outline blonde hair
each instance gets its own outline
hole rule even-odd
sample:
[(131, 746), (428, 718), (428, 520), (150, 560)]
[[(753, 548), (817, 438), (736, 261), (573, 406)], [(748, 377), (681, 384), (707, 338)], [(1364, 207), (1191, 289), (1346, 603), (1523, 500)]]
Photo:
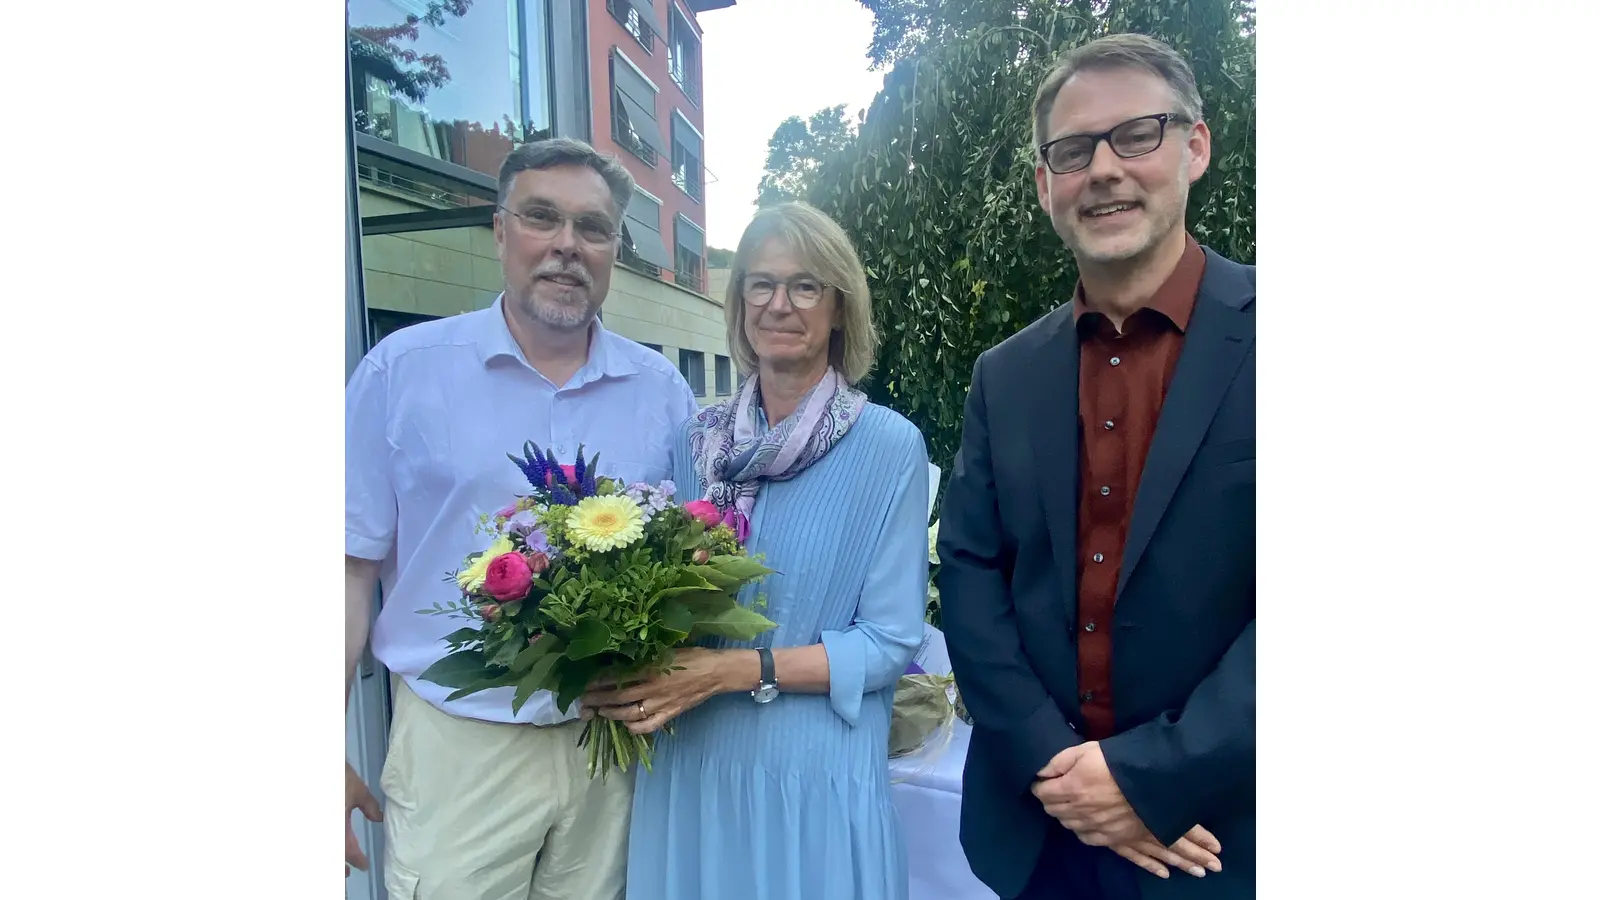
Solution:
[(846, 383), (854, 385), (867, 376), (874, 364), (878, 338), (872, 315), (871, 299), (864, 269), (849, 237), (835, 221), (811, 205), (801, 202), (789, 202), (760, 209), (743, 233), (733, 258), (725, 302), (728, 345), (739, 371), (746, 376), (759, 370), (756, 354), (745, 334), (746, 308), (741, 287), (751, 258), (768, 239), (779, 238), (801, 261), (804, 269), (831, 287), (840, 304), (839, 328), (831, 334), (827, 358)]

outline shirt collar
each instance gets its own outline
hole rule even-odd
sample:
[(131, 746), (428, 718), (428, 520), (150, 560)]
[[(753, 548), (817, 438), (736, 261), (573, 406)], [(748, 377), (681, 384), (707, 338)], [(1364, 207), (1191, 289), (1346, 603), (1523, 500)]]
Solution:
[[(1192, 314), (1205, 268), (1205, 254), (1194, 238), (1186, 233), (1184, 251), (1175, 269), (1142, 308), (1154, 311), (1171, 321), (1180, 332), (1185, 332)], [(1086, 314), (1096, 311), (1086, 297), (1080, 280), (1074, 290), (1073, 322), (1077, 326)]]
[[(637, 374), (638, 368), (619, 347), (618, 343), (597, 318), (591, 323), (588, 361), (574, 376), (571, 386), (575, 387), (604, 378), (621, 378)], [(497, 358), (508, 358), (532, 368), (510, 331), (505, 318), (503, 292), (486, 311), (475, 339), (481, 358), (486, 366)]]

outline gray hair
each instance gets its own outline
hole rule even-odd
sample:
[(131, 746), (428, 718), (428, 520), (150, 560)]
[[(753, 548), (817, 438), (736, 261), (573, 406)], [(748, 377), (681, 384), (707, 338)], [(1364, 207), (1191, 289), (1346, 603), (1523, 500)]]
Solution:
[(868, 375), (874, 364), (878, 338), (872, 315), (871, 299), (864, 268), (848, 235), (833, 219), (805, 202), (787, 202), (759, 210), (742, 235), (731, 265), (731, 275), (725, 297), (725, 314), (728, 344), (737, 368), (746, 375), (757, 371), (759, 362), (745, 332), (746, 308), (743, 298), (743, 280), (752, 257), (770, 237), (782, 241), (810, 273), (831, 287), (840, 305), (839, 329), (830, 336), (829, 362), (847, 384), (853, 385)]
[(1123, 68), (1139, 69), (1161, 77), (1171, 89), (1175, 97), (1176, 107), (1172, 112), (1180, 114), (1193, 124), (1202, 121), (1203, 106), (1192, 70), (1186, 60), (1167, 44), (1144, 35), (1125, 33), (1103, 37), (1071, 50), (1053, 67), (1039, 87), (1034, 102), (1034, 149), (1048, 140), (1048, 116), (1060, 90), (1071, 77), (1082, 71), (1101, 71)]
[(635, 189), (634, 178), (613, 155), (601, 153), (585, 142), (569, 138), (552, 138), (522, 144), (511, 150), (499, 169), (497, 203), (503, 207), (507, 202), (513, 181), (518, 173), (531, 170), (542, 170), (569, 165), (585, 166), (597, 172), (609, 187), (619, 220), (623, 216)]

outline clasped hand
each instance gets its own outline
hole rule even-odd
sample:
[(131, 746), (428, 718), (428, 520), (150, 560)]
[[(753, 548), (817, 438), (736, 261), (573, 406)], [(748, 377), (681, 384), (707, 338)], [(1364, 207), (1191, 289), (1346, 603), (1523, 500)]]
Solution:
[(724, 690), (725, 673), (720, 652), (701, 648), (686, 648), (676, 652), (672, 670), (624, 685), (598, 683), (581, 697), (585, 718), (596, 715), (624, 723), (630, 733), (639, 735), (657, 731), (674, 718)]
[(1139, 818), (1112, 777), (1098, 742), (1092, 741), (1061, 751), (1040, 771), (1031, 791), (1039, 799), (1047, 813), (1076, 834), (1083, 843), (1093, 846), (1104, 846), (1159, 877), (1169, 878), (1168, 865), (1202, 878), (1207, 870), (1219, 873), (1221, 845), (1212, 834), (1198, 825), (1170, 848), (1162, 845)]

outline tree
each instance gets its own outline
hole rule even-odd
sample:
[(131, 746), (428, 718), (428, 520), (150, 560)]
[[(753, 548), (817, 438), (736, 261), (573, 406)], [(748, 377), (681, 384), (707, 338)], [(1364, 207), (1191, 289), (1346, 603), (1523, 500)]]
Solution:
[(400, 24), (389, 26), (354, 26), (347, 29), (348, 51), (355, 83), (362, 86), (370, 77), (386, 84), (393, 93), (419, 104), (424, 102), (430, 90), (448, 84), (450, 75), (443, 57), (437, 54), (420, 54), (406, 44), (416, 43), (420, 37), (420, 23), (442, 28), (448, 16), (459, 19), (469, 11), (473, 0), (432, 0), (421, 15), (408, 14)]
[[(358, 130), (395, 143), (401, 139), (394, 111), (415, 116), (416, 122), (431, 130), (431, 138), (441, 158), (493, 175), (515, 145), (552, 136), (549, 128), (536, 128), (505, 113), (499, 121), (437, 120), (426, 114), (426, 103), (431, 93), (450, 84), (451, 76), (445, 57), (437, 53), (419, 53), (415, 46), (422, 40), (422, 25), (443, 29), (450, 20), (464, 17), (472, 10), (474, 0), (429, 0), (420, 15), (407, 13), (398, 25), (352, 25), (347, 28), (354, 124)], [(438, 188), (433, 199), (445, 203), (446, 191)], [(479, 8), (488, 15), (494, 10)]]
[(848, 148), (855, 138), (855, 124), (846, 117), (844, 103), (819, 110), (805, 120), (793, 115), (779, 124), (770, 138), (765, 170), (758, 186), (757, 205), (763, 207), (806, 196), (809, 181), (825, 161)]
[(731, 266), (735, 251), (708, 246), (706, 260), (708, 268), (727, 268)]
[(1254, 261), (1254, 36), (1247, 19), (1251, 4), (1233, 0), (973, 0), (963, 3), (928, 0), (861, 0), (880, 15), (873, 50), (893, 66), (850, 146), (826, 160), (808, 180), (807, 199), (840, 222), (855, 243), (869, 274), (882, 341), (876, 371), (864, 387), (873, 399), (901, 411), (924, 432), (932, 461), (948, 471), (959, 442), (964, 401), (975, 356), (1067, 300), (1077, 270), (1037, 202), (1033, 180), (1032, 101), (1035, 88), (1062, 51), (1108, 33), (1136, 31), (1165, 40), (1191, 60), (1214, 137), (1211, 169), (1191, 190), (1188, 224), (1196, 238), (1235, 260)]
[(1082, 14), (1090, 12), (1090, 3), (1064, 0), (1051, 4), (1030, 3), (1025, 0), (859, 0), (874, 16), (874, 32), (868, 55), (874, 68), (892, 66), (919, 53), (922, 49), (960, 38), (978, 28), (1025, 24), (1028, 14), (1043, 6), (1061, 7), (1083, 7)]

